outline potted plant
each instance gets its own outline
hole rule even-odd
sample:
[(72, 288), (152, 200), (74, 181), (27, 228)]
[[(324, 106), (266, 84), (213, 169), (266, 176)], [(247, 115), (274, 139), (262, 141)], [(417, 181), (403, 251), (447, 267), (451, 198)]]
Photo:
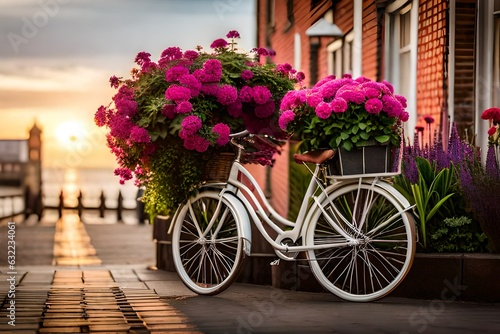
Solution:
[[(374, 153), (374, 157), (382, 156), (384, 163), (388, 162), (388, 156), (391, 151), (390, 146), (399, 147), (401, 141), (402, 123), (407, 121), (410, 115), (405, 111), (406, 105), (406, 99), (402, 96), (395, 94), (392, 86), (387, 82), (376, 82), (363, 77), (355, 79), (348, 75), (338, 79), (334, 75), (323, 79), (310, 89), (304, 89), (288, 92), (283, 99), (280, 106), (281, 114), (279, 120), (280, 127), (301, 142), (300, 151), (311, 151), (321, 149), (338, 149), (336, 156), (340, 158), (354, 151), (357, 156), (361, 153), (365, 160), (370, 159), (371, 164), (356, 164), (349, 166), (337, 166), (342, 174), (353, 174), (379, 172), (379, 168), (373, 165), (373, 161), (368, 156), (364, 148), (373, 145), (387, 145)], [(386, 171), (387, 164), (381, 168)]]
[[(305, 77), (302, 72), (296, 72), (290, 65), (260, 64), (260, 58), (273, 55), (268, 49), (257, 48), (248, 53), (241, 52), (237, 47), (236, 39), (240, 37), (238, 31), (230, 31), (224, 39), (217, 39), (211, 44), (212, 52), (205, 52), (200, 46), (193, 50), (182, 51), (179, 47), (170, 47), (164, 50), (157, 62), (152, 61), (150, 53), (140, 52), (134, 60), (139, 67), (132, 70), (130, 79), (125, 79), (114, 76), (110, 78), (111, 86), (119, 89), (110, 105), (100, 107), (94, 116), (97, 126), (108, 127), (107, 144), (116, 157), (119, 166), (115, 171), (122, 183), (135, 177), (136, 185), (145, 186), (144, 200), (146, 210), (151, 216), (172, 214), (175, 210), (207, 177), (205, 171), (210, 162), (223, 157), (222, 153), (230, 151), (228, 134), (245, 130), (258, 135), (271, 135), (278, 138), (284, 136), (277, 123), (279, 105), (283, 96)], [(265, 154), (249, 155), (247, 161), (268, 164), (273, 162), (267, 146)]]

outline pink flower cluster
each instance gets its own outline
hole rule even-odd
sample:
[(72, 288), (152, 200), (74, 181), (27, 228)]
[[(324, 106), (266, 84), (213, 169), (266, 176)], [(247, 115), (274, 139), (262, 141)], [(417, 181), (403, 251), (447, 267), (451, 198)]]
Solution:
[(318, 82), (313, 88), (293, 91), (288, 92), (281, 101), (280, 109), (282, 113), (279, 119), (279, 125), (283, 130), (287, 129), (289, 123), (295, 119), (296, 114), (304, 113), (308, 109), (313, 109), (317, 117), (321, 119), (327, 119), (330, 117), (335, 117), (335, 114), (344, 113), (351, 108), (361, 107), (361, 110), (373, 115), (383, 114), (393, 118), (397, 118), (403, 122), (407, 121), (409, 117), (406, 107), (406, 99), (402, 96), (395, 94), (392, 86), (387, 82), (378, 82), (372, 81), (364, 77), (353, 79), (348, 76), (338, 79), (333, 76), (329, 76)]

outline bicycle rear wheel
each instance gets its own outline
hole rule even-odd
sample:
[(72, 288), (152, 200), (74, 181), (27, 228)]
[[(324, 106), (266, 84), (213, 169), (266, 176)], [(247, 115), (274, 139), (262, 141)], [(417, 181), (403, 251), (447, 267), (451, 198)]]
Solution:
[[(397, 199), (385, 189), (370, 184), (355, 183), (335, 189), (322, 204), (314, 209), (307, 232), (307, 245), (317, 245), (332, 244), (332, 248), (309, 250), (308, 255), (311, 269), (318, 281), (329, 291), (346, 300), (364, 302), (379, 299), (391, 292), (404, 278), (410, 269), (415, 252), (415, 226), (411, 214), (405, 211)], [(344, 230), (350, 238), (345, 238), (338, 230)]]
[(233, 208), (225, 198), (219, 198), (219, 191), (202, 191), (197, 196), (188, 200), (179, 213), (175, 222), (172, 237), (172, 250), (174, 263), (178, 274), (185, 285), (194, 292), (204, 295), (215, 295), (225, 290), (237, 277), (243, 264), (245, 257), (241, 235), (241, 225)]

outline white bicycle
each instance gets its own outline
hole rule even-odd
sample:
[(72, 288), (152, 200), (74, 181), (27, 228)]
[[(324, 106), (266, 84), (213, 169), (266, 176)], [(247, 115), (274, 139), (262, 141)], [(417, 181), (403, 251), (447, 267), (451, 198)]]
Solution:
[[(389, 178), (397, 173), (366, 176), (362, 175), (340, 178), (331, 175), (325, 162), (333, 156), (333, 150), (296, 156), (296, 161), (303, 163), (311, 172), (312, 176), (295, 222), (286, 219), (274, 210), (256, 181), (240, 161), (244, 148), (238, 141), (244, 134), (237, 134), (230, 140), (237, 149), (237, 154), (232, 164), (227, 182), (204, 184), (195, 196), (186, 201), (177, 211), (173, 218), (171, 227), (173, 260), (178, 274), (185, 285), (197, 294), (214, 295), (226, 290), (237, 277), (246, 257), (251, 255), (251, 223), (253, 222), (264, 238), (274, 249), (279, 259), (294, 261), (299, 252), (305, 252), (311, 269), (318, 282), (327, 290), (345, 300), (363, 302), (372, 301), (383, 297), (396, 288), (410, 270), (415, 253), (416, 237), (415, 226), (410, 204), (391, 184)], [(267, 231), (264, 224), (268, 225), (278, 236), (273, 238)], [(313, 163), (315, 168), (310, 170), (306, 163)]]

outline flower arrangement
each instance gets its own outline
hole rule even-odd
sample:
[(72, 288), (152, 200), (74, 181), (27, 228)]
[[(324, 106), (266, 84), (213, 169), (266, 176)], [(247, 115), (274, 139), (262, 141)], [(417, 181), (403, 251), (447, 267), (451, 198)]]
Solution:
[(406, 105), (406, 99), (402, 96), (395, 94), (392, 86), (387, 82), (376, 82), (363, 77), (355, 79), (346, 74), (343, 78), (336, 79), (334, 75), (323, 79), (310, 89), (304, 89), (288, 92), (283, 99), (280, 106), (281, 114), (279, 120), (279, 124), (281, 128), (301, 141), (300, 151), (310, 151), (325, 148), (343, 148), (348, 151), (356, 147), (365, 146), (374, 141), (378, 143), (390, 143), (398, 147), (401, 139), (402, 122), (406, 122), (410, 115), (405, 111)]
[(488, 131), (488, 139), (490, 144), (498, 146), (500, 145), (500, 108), (492, 107), (484, 110), (481, 116), (482, 119), (490, 121), (490, 127)]
[[(199, 46), (194, 50), (183, 51), (178, 47), (170, 47), (164, 50), (157, 62), (151, 61), (151, 54), (144, 52), (137, 53), (135, 61), (139, 68), (132, 69), (130, 80), (114, 76), (110, 78), (110, 85), (118, 90), (109, 106), (100, 106), (95, 115), (95, 122), (99, 127), (108, 127), (107, 144), (116, 158), (119, 166), (115, 171), (122, 183), (135, 177), (137, 186), (146, 186), (144, 198), (148, 212), (170, 214), (204, 178), (201, 170), (206, 162), (222, 151), (228, 151), (229, 134), (245, 130), (258, 135), (269, 135), (279, 138), (285, 136), (277, 124), (279, 105), (284, 95), (304, 79), (303, 73), (295, 71), (290, 64), (263, 64), (259, 62), (261, 57), (272, 56), (273, 52), (263, 48), (255, 48), (249, 54), (238, 51), (236, 40), (241, 37), (237, 31), (230, 31), (224, 39), (217, 39), (211, 45), (212, 52), (206, 52)], [(247, 162), (271, 164), (273, 152), (266, 147), (267, 153), (250, 155)]]

